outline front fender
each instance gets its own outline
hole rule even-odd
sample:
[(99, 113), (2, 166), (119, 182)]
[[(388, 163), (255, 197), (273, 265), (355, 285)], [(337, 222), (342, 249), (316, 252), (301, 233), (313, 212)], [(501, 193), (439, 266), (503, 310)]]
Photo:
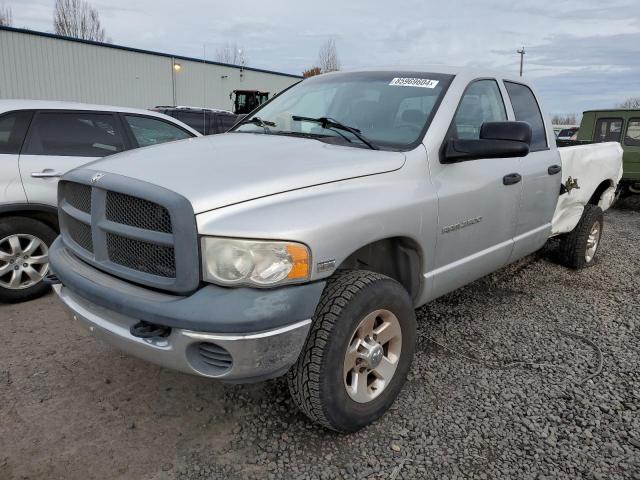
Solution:
[(308, 245), (312, 254), (312, 281), (330, 276), (335, 269), (318, 269), (318, 265), (328, 262), (337, 267), (352, 253), (360, 248), (377, 240), (395, 237), (405, 237), (411, 239), (422, 248), (431, 232), (424, 233), (423, 225), (437, 225), (437, 203), (426, 176), (407, 175), (402, 170), (393, 172), (326, 184), (246, 202), (197, 215), (198, 232), (202, 235), (297, 241)]

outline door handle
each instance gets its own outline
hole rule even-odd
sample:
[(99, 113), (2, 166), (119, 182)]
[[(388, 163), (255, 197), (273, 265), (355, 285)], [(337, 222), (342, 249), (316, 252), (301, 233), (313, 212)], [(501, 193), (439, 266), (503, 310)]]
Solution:
[(554, 175), (561, 172), (562, 168), (560, 165), (553, 165), (548, 167), (548, 174), (550, 175)]
[(39, 172), (33, 172), (31, 173), (31, 177), (36, 178), (55, 178), (60, 177), (64, 174), (57, 172), (51, 169), (44, 169), (43, 171)]
[(519, 183), (522, 179), (521, 175), (517, 173), (510, 173), (512, 174), (505, 175), (503, 178), (503, 184), (506, 185), (511, 185)]

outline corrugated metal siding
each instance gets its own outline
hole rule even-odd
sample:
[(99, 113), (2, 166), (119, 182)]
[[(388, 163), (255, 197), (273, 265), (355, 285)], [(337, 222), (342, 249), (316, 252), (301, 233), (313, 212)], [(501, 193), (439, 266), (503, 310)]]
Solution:
[(19, 32), (0, 30), (0, 98), (23, 98), (72, 101), (143, 108), (159, 105), (171, 105), (173, 101), (173, 76), (175, 80), (176, 103), (180, 105), (204, 106), (231, 109), (230, 92), (235, 89), (254, 89), (268, 91), (274, 94), (299, 80), (288, 76), (245, 70), (240, 76), (240, 69), (179, 59), (175, 61), (183, 67), (173, 75), (171, 58), (164, 56), (130, 51)]

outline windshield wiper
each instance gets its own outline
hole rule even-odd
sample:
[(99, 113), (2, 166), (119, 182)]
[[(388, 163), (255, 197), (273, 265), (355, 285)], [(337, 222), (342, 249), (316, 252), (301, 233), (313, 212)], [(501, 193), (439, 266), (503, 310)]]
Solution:
[(292, 116), (292, 121), (304, 121), (318, 123), (322, 128), (327, 129), (343, 130), (352, 134), (371, 149), (376, 150), (380, 149), (374, 143), (369, 140), (358, 129), (343, 124), (329, 117), (322, 117), (316, 118), (300, 116)]
[(240, 121), (237, 125), (238, 126), (245, 124), (251, 123), (263, 128), (264, 132), (268, 134), (272, 131), (268, 128), (277, 126), (274, 122), (262, 120), (260, 117), (254, 116), (247, 119), (246, 117)]

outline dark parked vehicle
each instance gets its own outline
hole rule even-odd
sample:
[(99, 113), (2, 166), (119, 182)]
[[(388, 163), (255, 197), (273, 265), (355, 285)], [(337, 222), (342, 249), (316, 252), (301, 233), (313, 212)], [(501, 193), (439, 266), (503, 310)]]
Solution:
[(233, 101), (235, 114), (243, 114), (245, 115), (251, 112), (269, 100), (269, 92), (266, 92), (254, 90), (234, 90), (230, 95), (230, 99)]
[(557, 140), (575, 140), (579, 130), (579, 127), (574, 127), (570, 128), (562, 129), (557, 135)]
[(196, 107), (175, 106), (156, 106), (152, 111), (159, 112), (177, 119), (204, 135), (209, 135), (223, 133), (229, 130), (238, 121), (238, 115), (228, 111)]

